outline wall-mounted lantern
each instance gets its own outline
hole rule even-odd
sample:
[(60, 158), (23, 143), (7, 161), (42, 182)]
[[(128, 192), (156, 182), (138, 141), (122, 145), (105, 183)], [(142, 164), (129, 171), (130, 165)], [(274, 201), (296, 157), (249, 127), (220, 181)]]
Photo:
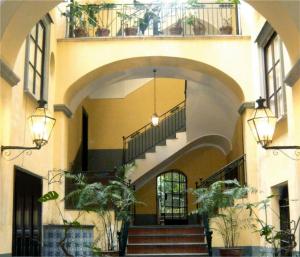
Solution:
[(32, 138), (34, 146), (29, 147), (21, 146), (1, 146), (1, 152), (5, 151), (6, 150), (37, 150), (41, 149), (41, 147), (47, 144), (51, 135), (53, 129), (56, 121), (55, 118), (51, 117), (46, 107), (45, 108), (46, 101), (42, 100), (38, 101), (38, 106), (35, 111), (29, 118), (30, 127), (32, 135)]
[(269, 108), (265, 107), (264, 102), (265, 104), (265, 99), (264, 99), (260, 97), (256, 102), (257, 102), (257, 106), (254, 111), (252, 116), (248, 121), (248, 123), (252, 132), (257, 143), (261, 144), (261, 145), (264, 149), (281, 150), (287, 149), (291, 149), (295, 150), (300, 149), (300, 146), (269, 146), (269, 145), (272, 141), (276, 126), (277, 120), (276, 116), (275, 116)]

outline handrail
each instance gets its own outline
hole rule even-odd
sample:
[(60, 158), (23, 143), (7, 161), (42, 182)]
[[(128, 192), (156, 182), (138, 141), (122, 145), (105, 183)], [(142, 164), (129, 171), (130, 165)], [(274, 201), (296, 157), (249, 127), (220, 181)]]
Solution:
[[(205, 179), (201, 179), (200, 182), (199, 187), (206, 187), (219, 180), (222, 180), (226, 179), (226, 175), (229, 179), (233, 179), (236, 178), (240, 183), (240, 184), (244, 185), (247, 183), (246, 178), (245, 170), (245, 166), (244, 164), (246, 160), (246, 155), (243, 155), (238, 158), (234, 160), (209, 177)], [(234, 171), (235, 173), (232, 172)]]
[[(150, 121), (149, 123), (148, 123), (139, 129), (129, 135), (125, 137), (124, 135), (123, 138), (124, 139), (133, 138), (134, 136), (139, 134), (140, 132), (141, 131), (150, 126), (151, 128), (152, 124)], [(161, 120), (164, 116), (165, 118), (168, 113), (172, 113), (174, 109), (178, 109), (181, 105), (184, 105), (185, 107), (186, 100), (185, 100), (181, 102), (174, 107), (172, 107), (172, 108), (168, 110), (164, 113), (160, 115), (159, 116), (159, 120)]]
[(123, 164), (128, 163), (132, 161), (154, 147), (158, 144), (164, 141), (169, 137), (174, 135), (180, 130), (185, 128), (186, 124), (185, 101), (183, 101), (177, 105), (159, 116), (160, 120), (159, 125), (155, 127), (150, 122), (138, 130), (123, 138)]

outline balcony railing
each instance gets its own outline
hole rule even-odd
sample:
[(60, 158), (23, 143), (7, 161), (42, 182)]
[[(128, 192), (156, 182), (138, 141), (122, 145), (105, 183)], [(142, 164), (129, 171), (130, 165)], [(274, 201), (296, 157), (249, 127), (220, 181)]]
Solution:
[(187, 36), (210, 35), (237, 35), (241, 34), (239, 14), (239, 6), (227, 3), (204, 3), (191, 5), (185, 4), (143, 4), (139, 3), (133, 4), (104, 4), (99, 5), (91, 4), (77, 6), (76, 8), (71, 6), (67, 12), (67, 28), (66, 37), (118, 37), (141, 36), (145, 37), (172, 36)]

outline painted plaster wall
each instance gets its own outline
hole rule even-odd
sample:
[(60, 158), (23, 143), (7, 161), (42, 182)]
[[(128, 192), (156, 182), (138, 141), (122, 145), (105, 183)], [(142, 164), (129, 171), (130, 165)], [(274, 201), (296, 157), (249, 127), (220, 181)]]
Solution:
[[(12, 231), (13, 209), (14, 171), (14, 167), (17, 166), (27, 170), (40, 177), (46, 179), (48, 178), (48, 171), (54, 168), (54, 161), (55, 157), (54, 150), (54, 140), (59, 131), (55, 130), (48, 144), (38, 151), (33, 151), (28, 155), (26, 152), (19, 157), (13, 160), (9, 160), (16, 156), (21, 152), (12, 150), (10, 156), (0, 155), (0, 179), (1, 183), (0, 190), (0, 236), (1, 240), (0, 249), (0, 253), (10, 253), (12, 245)], [(29, 146), (33, 145), (29, 128), (28, 118), (35, 110), (37, 103), (33, 98), (24, 92), (24, 78), (25, 48), (25, 42), (24, 40), (13, 69), (20, 79), (20, 81), (16, 86), (12, 87), (4, 80), (0, 77), (0, 145), (8, 145)], [(49, 75), (48, 103), (50, 114), (54, 116), (53, 109), (53, 105), (55, 89), (55, 75), (51, 70), (50, 65), (47, 71)], [(51, 28), (50, 53), (53, 53), (53, 58), (55, 59), (56, 46), (55, 33), (52, 26)], [(49, 206), (45, 205), (45, 208), (49, 208), (49, 212), (44, 212), (42, 218), (44, 223), (47, 219), (47, 215), (51, 212)], [(46, 180), (43, 180), (43, 191), (46, 192), (48, 188)]]
[[(119, 149), (123, 148), (122, 136), (127, 136), (151, 122), (151, 117), (154, 111), (153, 88), (153, 79), (140, 88), (128, 95), (122, 99), (88, 99), (86, 102), (86, 109), (89, 114), (90, 123), (89, 130), (90, 134), (89, 147), (91, 149)], [(184, 91), (184, 81), (182, 80), (158, 78), (156, 83), (157, 87), (157, 114), (160, 115), (185, 100)]]
[[(227, 163), (227, 159), (221, 151), (215, 148), (209, 147), (205, 147), (193, 150), (192, 150), (181, 157), (173, 163), (166, 168), (165, 171), (177, 169), (183, 172), (187, 177), (188, 183), (187, 187), (190, 188), (195, 189), (195, 183), (199, 181), (200, 178), (206, 178), (212, 174), (217, 171)], [(156, 214), (156, 178), (150, 181), (137, 192), (137, 196), (138, 200), (144, 202), (146, 205), (137, 205), (137, 214)], [(190, 193), (188, 193), (188, 211), (189, 213), (195, 209), (194, 199)]]

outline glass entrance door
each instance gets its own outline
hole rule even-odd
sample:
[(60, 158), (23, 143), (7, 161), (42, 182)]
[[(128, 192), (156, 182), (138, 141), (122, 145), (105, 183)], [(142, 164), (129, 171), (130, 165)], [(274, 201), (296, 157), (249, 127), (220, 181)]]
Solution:
[(157, 177), (157, 190), (158, 212), (158, 220), (160, 224), (172, 225), (187, 224), (187, 178), (181, 171), (167, 171), (169, 172), (164, 173)]

